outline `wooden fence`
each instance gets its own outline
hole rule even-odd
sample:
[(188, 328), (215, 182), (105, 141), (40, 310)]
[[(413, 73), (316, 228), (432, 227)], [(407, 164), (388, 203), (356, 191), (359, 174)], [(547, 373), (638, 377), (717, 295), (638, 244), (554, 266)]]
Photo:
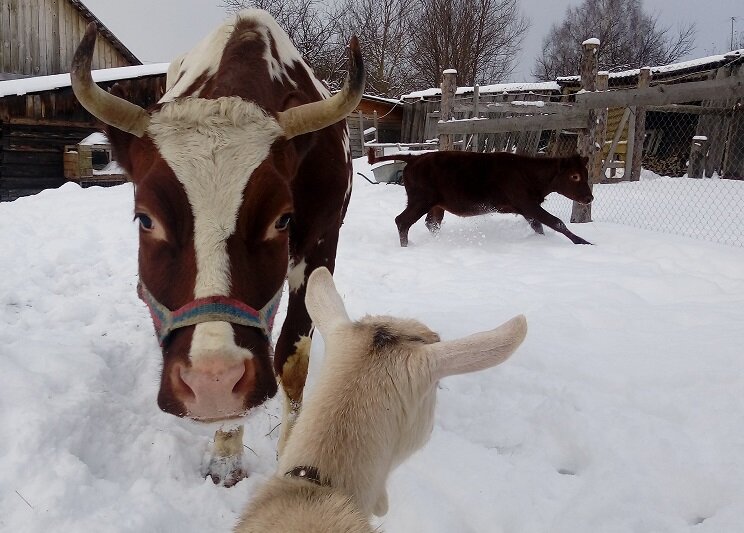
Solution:
[[(476, 151), (512, 151), (517, 153), (558, 155), (575, 150), (589, 158), (590, 183), (612, 183), (620, 181), (637, 181), (640, 175), (644, 145), (654, 146), (654, 135), (661, 122), (675, 116), (694, 117), (679, 125), (681, 142), (672, 151), (678, 168), (681, 163), (690, 177), (710, 176), (714, 173), (730, 179), (744, 179), (744, 66), (741, 61), (719, 70), (714, 79), (652, 86), (650, 68), (641, 69), (637, 88), (614, 90), (607, 90), (608, 73), (598, 73), (596, 63), (596, 42), (589, 40), (584, 45), (584, 64), (582, 68), (582, 90), (573, 95), (559, 97), (554, 94), (502, 95), (502, 102), (492, 97), (485, 103), (476, 89), (470, 101), (454, 100), (443, 114), (454, 113), (454, 119), (435, 122), (441, 146), (461, 145), (464, 149)], [(591, 210), (580, 208), (577, 203), (571, 221), (582, 222), (591, 220)], [(647, 132), (647, 116), (655, 129)], [(429, 111), (428, 116), (440, 118), (436, 111)], [(677, 169), (664, 175), (682, 175)], [(445, 83), (453, 83), (446, 78), (455, 74), (445, 74)]]

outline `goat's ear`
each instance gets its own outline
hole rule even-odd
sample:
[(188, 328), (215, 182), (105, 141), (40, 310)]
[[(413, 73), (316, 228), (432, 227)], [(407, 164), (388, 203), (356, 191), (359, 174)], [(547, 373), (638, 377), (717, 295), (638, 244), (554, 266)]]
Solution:
[(323, 335), (331, 332), (337, 325), (350, 322), (343, 302), (335, 286), (333, 278), (328, 269), (323, 266), (313, 271), (308, 278), (305, 302), (310, 317)]
[(431, 359), (434, 379), (437, 380), (450, 375), (473, 372), (495, 366), (505, 361), (519, 346), (525, 338), (527, 331), (527, 322), (524, 315), (518, 315), (495, 329), (471, 335), (457, 340), (434, 343), (425, 347)]

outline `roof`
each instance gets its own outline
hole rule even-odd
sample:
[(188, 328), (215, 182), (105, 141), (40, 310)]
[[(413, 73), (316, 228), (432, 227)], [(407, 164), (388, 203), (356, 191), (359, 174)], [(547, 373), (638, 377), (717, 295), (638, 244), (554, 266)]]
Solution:
[[(712, 70), (727, 64), (744, 62), (744, 48), (722, 54), (666, 65), (651, 68), (652, 80), (660, 81)], [(557, 77), (556, 81), (540, 82), (524, 82), (508, 83), (479, 86), (479, 94), (488, 94), (530, 92), (548, 93), (561, 91), (562, 87), (580, 87), (580, 76)], [(640, 68), (617, 72), (609, 73), (609, 83), (614, 86), (631, 85), (637, 84)], [(414, 92), (401, 96), (401, 101), (409, 101), (441, 96), (441, 88), (432, 88)], [(458, 87), (455, 94), (466, 94), (474, 92), (474, 87)]]
[[(713, 70), (729, 63), (740, 62), (744, 59), (744, 48), (725, 53), (656, 67), (651, 67), (652, 80), (661, 80)], [(636, 83), (641, 69), (631, 69), (623, 71), (609, 73), (610, 84), (632, 83)], [(563, 86), (578, 86), (580, 82), (580, 76), (557, 77), (557, 83)]]
[[(2, 81), (0, 81), (0, 97), (16, 95), (23, 95), (29, 93), (35, 93), (64, 88), (72, 86), (69, 73), (53, 75), (32, 77)], [(139, 78), (149, 76), (166, 74), (170, 63), (158, 63), (156, 64), (142, 65), (93, 70), (92, 75), (95, 82), (105, 82)]]
[(79, 0), (68, 0), (72, 6), (76, 8), (87, 22), (95, 22), (98, 30), (112, 45), (115, 49), (121, 53), (128, 61), (134, 65), (141, 65), (142, 63), (93, 13)]

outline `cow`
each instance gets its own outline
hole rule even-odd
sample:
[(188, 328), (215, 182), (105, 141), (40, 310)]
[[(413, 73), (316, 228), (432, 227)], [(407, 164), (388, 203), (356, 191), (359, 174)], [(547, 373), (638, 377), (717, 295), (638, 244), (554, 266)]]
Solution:
[[(81, 105), (103, 123), (117, 159), (134, 185), (134, 215), (139, 227), (139, 294), (149, 308), (164, 358), (157, 404), (166, 413), (205, 422), (237, 420), (276, 394), (280, 382), (285, 396), (280, 449), (300, 408), (308, 365), (312, 327), (304, 302), (306, 277), (321, 265), (333, 272), (339, 232), (351, 194), (352, 163), (345, 117), (358, 106), (365, 85), (365, 72), (358, 40), (352, 36), (349, 45), (349, 72), (343, 88), (333, 96), (307, 65), (286, 34), (266, 11), (246, 9), (224, 24), (169, 67), (165, 93), (158, 103), (146, 110), (126, 100), (120, 91), (106, 92), (93, 82), (90, 68), (97, 32), (94, 24), (90, 24), (74, 56), (71, 72), (73, 89)], [(272, 345), (272, 325), (286, 279), (289, 289), (287, 313), (274, 349)], [(244, 475), (237, 463), (231, 472), (206, 472), (216, 480), (231, 485)]]
[(556, 192), (585, 205), (594, 200), (588, 183), (587, 158), (576, 155), (568, 157), (539, 157), (502, 153), (480, 153), (456, 151), (427, 152), (419, 155), (403, 154), (376, 157), (373, 148), (368, 151), (368, 163), (397, 160), (406, 162), (402, 177), (407, 196), (407, 207), (395, 219), (402, 248), (408, 246), (408, 229), (426, 213), (426, 226), (433, 233), (439, 231), (445, 210), (460, 216), (472, 216), (491, 212), (514, 213), (524, 216), (536, 233), (543, 234), (543, 224), (563, 234), (576, 244), (592, 244), (571, 232), (562, 221), (541, 207), (546, 195)]

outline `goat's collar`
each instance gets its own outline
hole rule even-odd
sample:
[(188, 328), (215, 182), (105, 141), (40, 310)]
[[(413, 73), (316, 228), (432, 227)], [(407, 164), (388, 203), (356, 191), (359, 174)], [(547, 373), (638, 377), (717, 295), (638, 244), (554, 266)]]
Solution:
[(308, 481), (319, 486), (330, 486), (330, 483), (322, 480), (319, 472), (316, 467), (308, 466), (298, 466), (285, 473), (285, 477), (293, 478)]

